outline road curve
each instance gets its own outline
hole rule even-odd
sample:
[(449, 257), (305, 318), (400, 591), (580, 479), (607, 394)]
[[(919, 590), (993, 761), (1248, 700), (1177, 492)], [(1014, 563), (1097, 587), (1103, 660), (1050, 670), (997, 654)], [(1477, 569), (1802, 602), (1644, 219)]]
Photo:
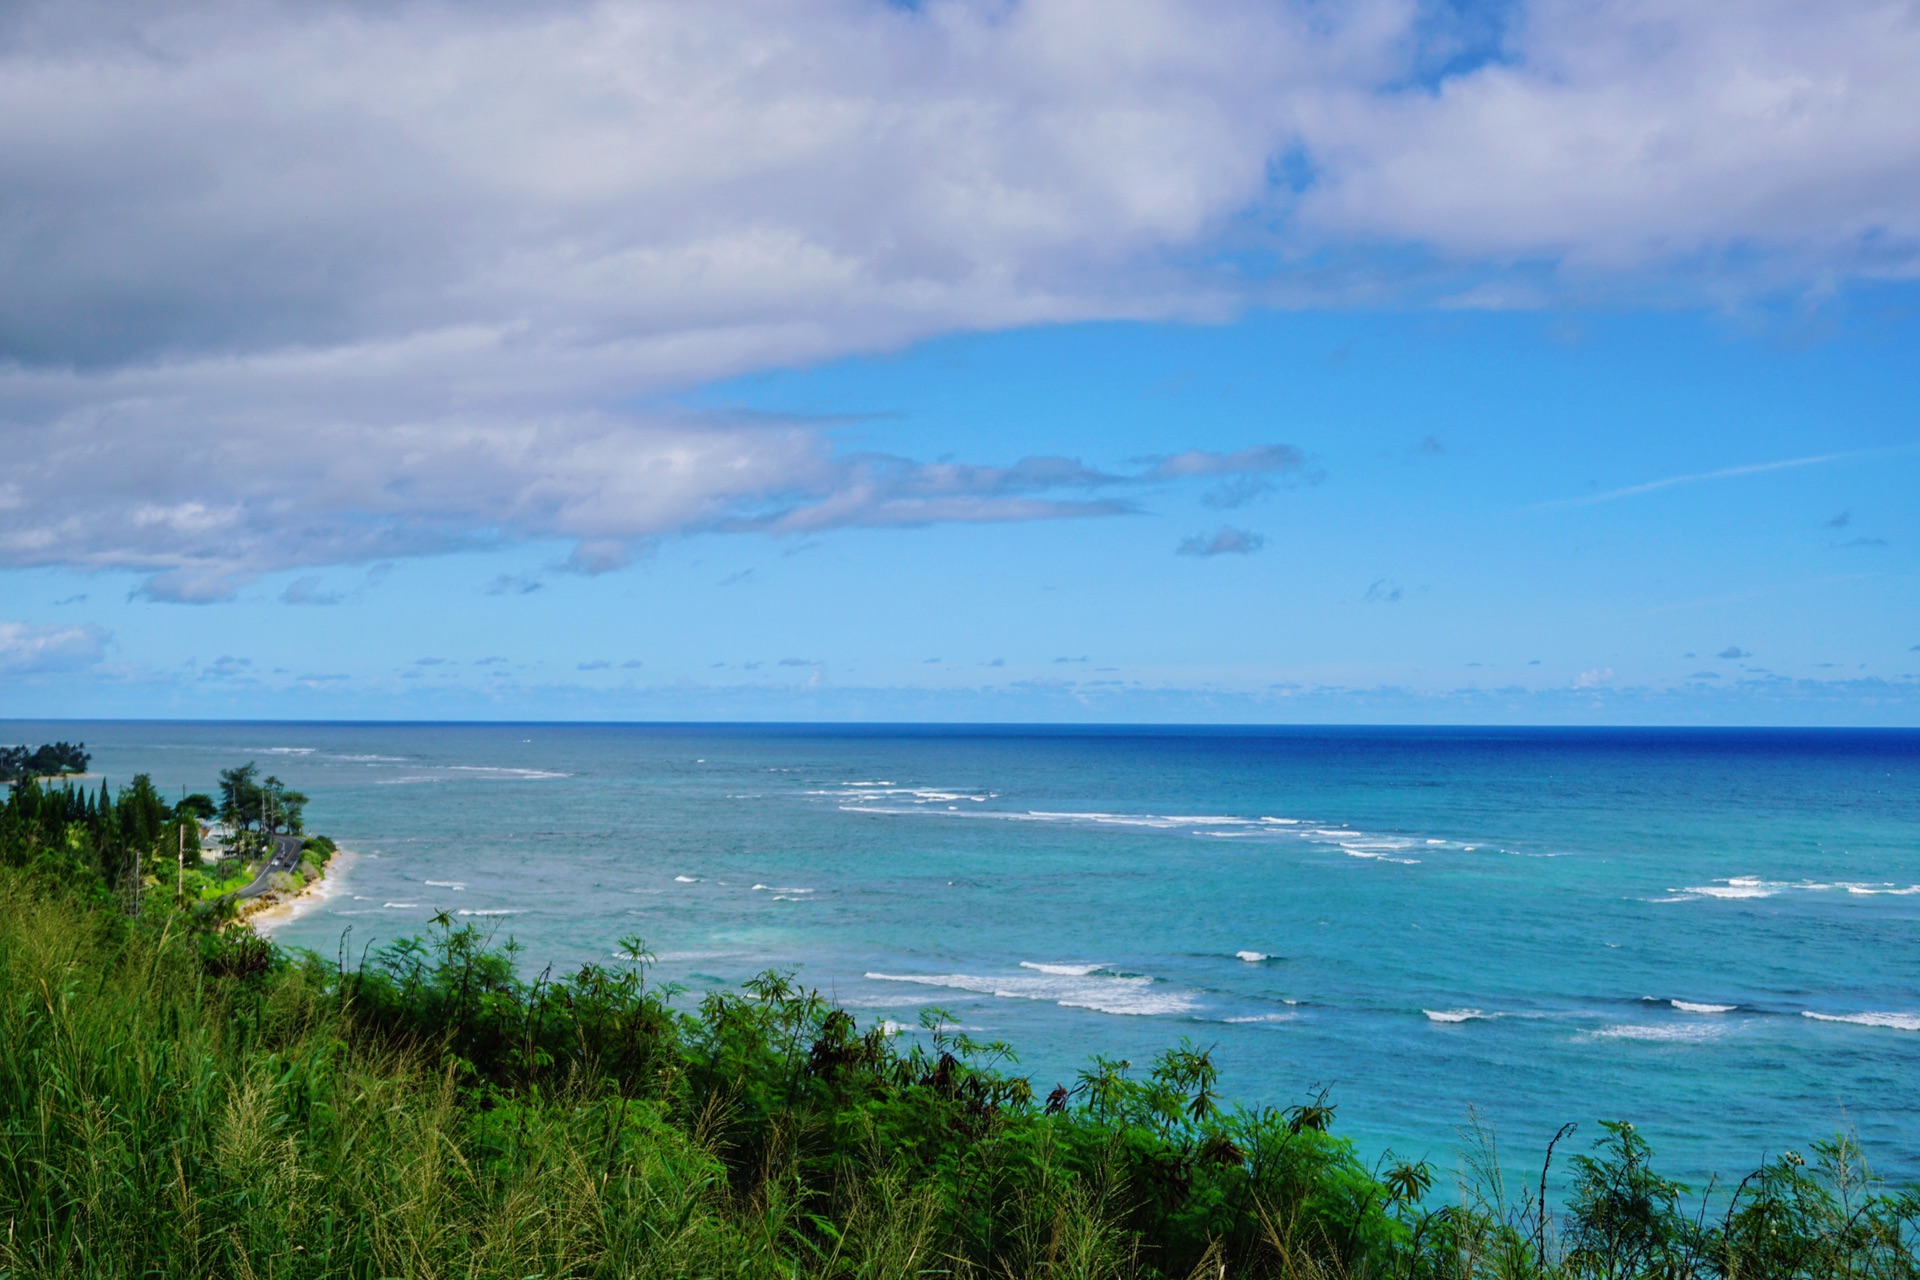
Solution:
[(269, 890), (270, 877), (277, 872), (289, 872), (295, 869), (299, 864), (304, 842), (303, 837), (292, 835), (275, 835), (274, 839), (276, 848), (272, 856), (268, 859), (252, 882), (234, 894), (235, 899), (243, 900), (255, 897)]

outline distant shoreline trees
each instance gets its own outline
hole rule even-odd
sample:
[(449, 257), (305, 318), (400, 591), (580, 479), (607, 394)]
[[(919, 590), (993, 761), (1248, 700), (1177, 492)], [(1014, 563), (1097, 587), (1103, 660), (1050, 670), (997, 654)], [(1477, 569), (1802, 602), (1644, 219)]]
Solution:
[(86, 772), (91, 757), (82, 744), (61, 741), (30, 749), (24, 745), (0, 747), (0, 782), (17, 784), (31, 778), (57, 777)]
[[(116, 790), (106, 778), (97, 785), (47, 780), (46, 766), (85, 770), (88, 758), (81, 744), (58, 743), (39, 748), (0, 748), (11, 786), (0, 792), (0, 859), (22, 865), (50, 856), (58, 864), (84, 869), (123, 898), (129, 911), (138, 913), (144, 895), (157, 891), (178, 895), (184, 903), (220, 885), (212, 868), (203, 876), (202, 824), (224, 819), (231, 835), (218, 850), (229, 878), (270, 849), (270, 837), (282, 833), (302, 834), (306, 796), (273, 777), (262, 777), (252, 762), (220, 773), (220, 802), (205, 793), (185, 793), (171, 803), (146, 772)], [(331, 842), (308, 840), (301, 871), (322, 866), (332, 850)]]

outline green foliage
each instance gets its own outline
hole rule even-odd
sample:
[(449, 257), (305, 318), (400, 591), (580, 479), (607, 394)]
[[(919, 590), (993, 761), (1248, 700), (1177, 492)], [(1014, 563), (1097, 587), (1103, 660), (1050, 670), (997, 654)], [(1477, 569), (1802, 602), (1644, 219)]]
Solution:
[(1280, 1110), (1228, 1106), (1207, 1048), (1185, 1041), (1144, 1065), (1098, 1058), (1072, 1083), (1037, 1098), (1008, 1045), (973, 1040), (932, 1009), (915, 1037), (867, 1027), (778, 971), (687, 1008), (681, 989), (651, 982), (644, 943), (623, 939), (619, 963), (523, 977), (516, 950), (441, 914), (425, 937), (333, 960), (281, 952), (243, 927), (148, 899), (134, 915), (100, 873), (97, 841), (136, 830), (137, 783), (116, 800), (25, 786), (0, 815), (0, 1275), (686, 1277), (1275, 1277), (1287, 1280), (1826, 1280), (1915, 1280), (1920, 1197), (1887, 1193), (1844, 1138), (1769, 1163), (1716, 1201), (1657, 1175), (1648, 1143), (1632, 1126), (1613, 1123), (1575, 1164), (1565, 1212), (1505, 1198), (1490, 1138), (1469, 1154), (1457, 1195), (1442, 1205), (1426, 1162), (1362, 1163), (1323, 1095)]
[(218, 809), (210, 796), (202, 793), (195, 793), (184, 796), (174, 807), (177, 816), (192, 818), (200, 822), (212, 822), (218, 815)]
[(155, 789), (148, 774), (140, 774), (135, 777), (132, 784), (120, 792), (114, 807), (121, 832), (129, 844), (142, 848), (154, 848), (158, 843), (163, 829), (173, 818), (172, 810)]
[(245, 832), (257, 827), (266, 834), (282, 830), (298, 834), (302, 829), (304, 805), (310, 800), (305, 794), (289, 789), (275, 776), (260, 777), (256, 763), (250, 762), (244, 765), (222, 770), (219, 775), (221, 798), (218, 815), (233, 830)]
[(267, 820), (269, 833), (283, 830), (297, 835), (302, 832), (304, 807), (310, 798), (303, 793), (287, 788), (279, 779), (270, 776), (261, 783), (267, 802)]
[(63, 776), (72, 773), (84, 773), (91, 758), (82, 744), (62, 741), (29, 749), (23, 745), (0, 747), (0, 782), (17, 783), (28, 779)]
[(264, 825), (266, 813), (265, 795), (260, 784), (258, 767), (253, 761), (242, 765), (219, 771), (220, 804), (219, 813), (220, 820), (234, 830), (245, 832), (256, 822)]

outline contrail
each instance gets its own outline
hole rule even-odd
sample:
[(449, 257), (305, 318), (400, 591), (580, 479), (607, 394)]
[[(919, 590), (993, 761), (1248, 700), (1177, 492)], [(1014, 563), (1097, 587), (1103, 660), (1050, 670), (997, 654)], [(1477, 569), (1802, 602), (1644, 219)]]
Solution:
[(1684, 485), (1817, 465), (1832, 462), (1908, 451), (1915, 446), (1902, 446), (1889, 449), (1859, 450), (1730, 467), (1707, 472), (1670, 477), (1629, 486), (1593, 495), (1531, 503), (1530, 510), (1592, 505)]

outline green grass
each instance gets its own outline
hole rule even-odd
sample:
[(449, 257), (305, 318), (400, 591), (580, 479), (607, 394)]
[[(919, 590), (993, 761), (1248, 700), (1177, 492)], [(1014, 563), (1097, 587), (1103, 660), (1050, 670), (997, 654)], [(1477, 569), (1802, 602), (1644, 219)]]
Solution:
[[(216, 899), (244, 888), (253, 880), (258, 865), (242, 860), (232, 864), (225, 875), (219, 875), (216, 864), (209, 863), (200, 868), (188, 868), (183, 879), (188, 897), (204, 901)], [(164, 883), (164, 875), (159, 878)]]
[(1920, 1200), (1877, 1187), (1842, 1140), (1770, 1164), (1696, 1215), (1697, 1197), (1658, 1176), (1639, 1133), (1614, 1125), (1572, 1165), (1574, 1194), (1546, 1215), (1528, 1194), (1506, 1198), (1489, 1145), (1470, 1145), (1458, 1171), (1363, 1165), (1322, 1098), (1277, 1111), (1224, 1108), (1207, 1054), (1181, 1045), (1142, 1070), (1096, 1060), (1067, 1098), (1034, 1098), (1003, 1046), (975, 1044), (932, 1018), (923, 1037), (886, 1038), (776, 973), (690, 1009), (682, 993), (649, 985), (638, 940), (623, 942), (635, 963), (526, 980), (511, 953), (442, 918), (431, 935), (347, 964), (284, 954), (243, 929), (203, 932), (192, 914), (153, 903), (139, 918), (75, 861), (16, 851), (0, 885), (0, 1276), (493, 1277), (1282, 1277), (1299, 1280), (1471, 1277), (1914, 1277)]

